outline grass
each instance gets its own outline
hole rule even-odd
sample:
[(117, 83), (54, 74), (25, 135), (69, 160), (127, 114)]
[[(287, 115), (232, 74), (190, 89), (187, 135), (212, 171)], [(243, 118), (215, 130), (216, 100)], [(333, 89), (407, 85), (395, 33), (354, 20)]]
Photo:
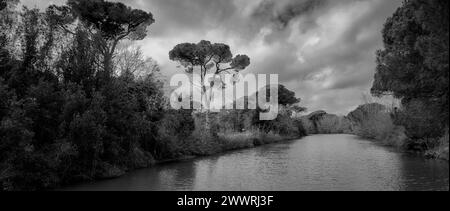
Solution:
[(191, 155), (196, 156), (205, 156), (212, 155), (228, 151), (242, 149), (250, 148), (262, 145), (279, 142), (285, 140), (294, 138), (280, 135), (272, 132), (266, 133), (259, 130), (251, 130), (243, 132), (232, 132), (234, 131), (226, 132), (221, 132), (214, 136), (209, 135), (202, 131), (198, 131), (194, 132), (191, 136), (187, 138), (183, 148), (183, 156), (189, 156)]
[(254, 147), (254, 141), (257, 137), (254, 132), (250, 131), (245, 132), (241, 133), (235, 132), (223, 133), (219, 133), (218, 136), (219, 141), (221, 144), (223, 149), (229, 151), (227, 150), (232, 150), (248, 148)]
[(288, 138), (272, 132), (266, 133), (259, 130), (249, 130), (251, 131), (240, 132), (242, 133), (236, 132), (220, 133), (218, 138), (221, 144), (224, 151), (249, 148), (262, 145), (279, 142), (288, 139)]

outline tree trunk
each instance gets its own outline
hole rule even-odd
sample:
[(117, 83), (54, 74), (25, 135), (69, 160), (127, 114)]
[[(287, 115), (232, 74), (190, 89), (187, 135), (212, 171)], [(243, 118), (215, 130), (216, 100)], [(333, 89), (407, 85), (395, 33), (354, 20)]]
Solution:
[(104, 71), (103, 76), (104, 74), (104, 80), (108, 80), (111, 75), (112, 71), (112, 54), (106, 53), (108, 54), (104, 55)]
[(205, 112), (205, 130), (209, 133), (211, 133), (211, 128), (210, 117), (209, 113), (210, 113), (207, 109)]
[[(204, 86), (203, 85), (202, 92), (202, 113), (206, 114), (205, 115), (205, 120), (204, 129), (209, 133), (211, 128), (210, 127), (210, 119), (209, 112), (208, 108), (204, 108), (208, 106), (207, 99), (206, 87)], [(206, 102), (206, 106), (205, 104)]]

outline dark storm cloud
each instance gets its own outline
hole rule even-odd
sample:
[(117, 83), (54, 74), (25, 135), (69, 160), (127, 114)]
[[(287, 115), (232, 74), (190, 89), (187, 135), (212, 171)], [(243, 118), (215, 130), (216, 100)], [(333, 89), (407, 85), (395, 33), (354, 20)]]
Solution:
[[(381, 31), (386, 18), (390, 16), (400, 4), (402, 0), (127, 0), (122, 2), (133, 7), (149, 11), (155, 15), (156, 23), (149, 28), (149, 37), (138, 43), (148, 56), (154, 57), (161, 65), (162, 72), (169, 76), (180, 71), (175, 63), (168, 60), (168, 53), (175, 44), (186, 42), (197, 42), (203, 39), (230, 44), (233, 52), (250, 55), (252, 63), (245, 73), (278, 73), (281, 82), (303, 99), (304, 105), (312, 111), (321, 109), (343, 114), (361, 103), (361, 94), (369, 90), (373, 79), (375, 64), (375, 51), (382, 47)], [(38, 5), (43, 8), (51, 1), (25, 0), (28, 5)], [(51, 2), (59, 3), (63, 0), (55, 0)]]
[[(306, 16), (310, 14), (316, 10), (324, 6), (328, 2), (325, 0), (289, 0), (291, 1), (281, 0), (276, 1), (274, 0), (264, 0), (257, 6), (251, 16), (257, 19), (261, 19), (266, 21), (270, 21), (275, 23), (279, 29), (283, 29), (294, 19), (300, 16)], [(314, 19), (310, 23), (314, 24)]]

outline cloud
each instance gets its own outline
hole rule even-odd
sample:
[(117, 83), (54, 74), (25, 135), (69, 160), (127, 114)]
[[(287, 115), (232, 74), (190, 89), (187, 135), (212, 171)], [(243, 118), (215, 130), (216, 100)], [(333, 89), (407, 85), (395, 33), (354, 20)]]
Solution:
[[(291, 21), (299, 17), (304, 17), (309, 16), (318, 9), (323, 7), (329, 2), (326, 0), (277, 0), (279, 1), (271, 0), (264, 0), (257, 6), (252, 14), (252, 18), (260, 20), (273, 22), (277, 28), (281, 30), (287, 27)], [(314, 21), (315, 20), (311, 19), (307, 22), (314, 26)]]
[[(308, 107), (310, 111), (323, 110), (340, 114), (345, 114), (362, 102), (361, 93), (369, 91), (373, 78), (375, 67), (375, 51), (383, 46), (381, 32), (385, 20), (396, 10), (403, 0), (127, 0), (122, 2), (133, 7), (153, 12), (156, 22), (150, 28), (148, 37), (136, 44), (141, 45), (146, 55), (154, 58), (160, 63), (163, 74), (169, 76), (182, 71), (176, 68), (177, 64), (169, 60), (168, 53), (176, 44), (186, 42), (197, 42), (203, 39), (229, 44), (234, 54), (246, 54), (250, 56), (252, 63), (245, 73), (278, 73), (281, 82), (303, 99), (303, 106)], [(50, 1), (26, 0), (26, 4), (44, 7)]]

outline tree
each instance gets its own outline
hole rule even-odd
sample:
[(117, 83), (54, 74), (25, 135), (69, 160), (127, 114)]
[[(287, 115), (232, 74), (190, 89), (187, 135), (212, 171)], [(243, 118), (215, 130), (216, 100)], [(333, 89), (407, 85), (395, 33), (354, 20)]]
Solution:
[[(218, 75), (226, 72), (230, 73), (230, 71), (238, 72), (243, 70), (250, 65), (250, 60), (248, 56), (244, 55), (238, 55), (233, 58), (229, 45), (218, 43), (213, 44), (209, 41), (203, 40), (197, 44), (187, 43), (180, 44), (174, 47), (169, 53), (169, 57), (172, 61), (176, 61), (186, 68), (186, 73), (193, 73), (195, 67), (200, 67), (202, 82), (203, 83), (207, 73), (211, 73)], [(207, 89), (204, 85), (202, 89)]]
[(449, 2), (445, 0), (411, 0), (409, 1), (404, 1), (402, 6), (386, 21), (383, 31), (384, 49), (377, 51), (377, 65), (375, 79), (372, 90), (373, 94), (378, 96), (382, 95), (391, 94), (398, 98), (402, 99), (404, 105), (416, 100), (426, 101), (425, 105), (439, 105), (440, 108), (436, 112), (440, 113), (441, 119), (435, 122), (445, 122), (448, 126), (448, 113), (449, 53)]
[(0, 67), (3, 62), (2, 59), (7, 59), (5, 58), (10, 57), (17, 37), (15, 29), (17, 25), (18, 19), (18, 13), (14, 11), (18, 3), (18, 0), (0, 0)]
[(64, 84), (68, 84), (73, 83), (78, 84), (82, 86), (84, 91), (90, 96), (93, 90), (99, 88), (99, 82), (100, 78), (99, 76), (100, 62), (99, 53), (95, 47), (93, 42), (89, 38), (89, 34), (85, 30), (78, 28), (74, 37), (74, 39), (70, 46), (63, 52), (57, 64), (60, 76)]
[[(294, 95), (296, 95), (295, 92), (291, 91), (288, 89), (283, 85), (279, 85), (278, 88), (278, 95), (279, 99), (278, 100), (280, 105), (287, 106), (291, 106), (295, 104), (300, 103), (301, 100)], [(267, 92), (268, 93), (270, 93), (269, 86)]]
[[(15, 19), (17, 18), (14, 17), (16, 13), (14, 11), (15, 7), (18, 5), (19, 1), (20, 0), (0, 0), (0, 29), (5, 30), (4, 26), (5, 27), (11, 27), (16, 20)], [(0, 32), (3, 33), (3, 32), (4, 31)]]
[[(279, 84), (277, 89), (278, 91), (278, 104), (286, 108), (292, 112), (299, 113), (301, 113), (307, 110), (305, 107), (302, 107), (298, 105), (301, 101), (301, 99), (296, 97), (296, 93), (288, 89), (283, 85)], [(271, 85), (267, 85), (266, 88), (267, 97), (266, 100), (269, 101), (271, 97), (270, 94), (270, 89), (276, 88)], [(259, 95), (259, 92), (256, 94)]]
[(127, 47), (120, 49), (114, 61), (116, 70), (116, 75), (132, 74), (133, 76), (138, 78), (142, 77), (153, 76), (157, 73), (160, 72), (160, 68), (156, 61), (151, 58), (146, 58), (143, 53), (140, 47)]
[(15, 6), (19, 3), (19, 0), (0, 0), (0, 11), (1, 11), (5, 9), (7, 9), (7, 7), (12, 6), (14, 7)]
[[(194, 68), (200, 68), (202, 98), (206, 98), (206, 91), (205, 78), (208, 73), (214, 74), (216, 76), (226, 73), (237, 73), (247, 68), (250, 64), (250, 58), (246, 55), (238, 55), (234, 57), (228, 45), (220, 43), (213, 44), (209, 41), (202, 40), (198, 44), (190, 43), (184, 43), (176, 45), (169, 53), (170, 60), (179, 62), (182, 66), (186, 68), (185, 71), (190, 74), (194, 73)], [(205, 128), (209, 129), (209, 123), (208, 112), (207, 112)], [(214, 87), (214, 82), (211, 82), (211, 87)], [(202, 101), (207, 102), (207, 100), (202, 99)], [(202, 110), (204, 109), (204, 105), (202, 105)]]
[(0, 0), (0, 11), (4, 9), (5, 7), (6, 9), (7, 4), (6, 0)]
[(125, 39), (134, 40), (143, 40), (147, 35), (147, 28), (155, 22), (151, 13), (129, 7), (119, 2), (110, 2), (102, 0), (69, 0), (66, 6), (52, 6), (53, 14), (57, 17), (58, 23), (62, 24), (62, 27), (71, 33), (67, 26), (77, 20), (80, 20), (92, 35), (92, 37), (96, 42), (103, 56), (103, 65), (105, 77), (112, 76), (113, 69), (112, 65), (114, 55), (119, 42)]

